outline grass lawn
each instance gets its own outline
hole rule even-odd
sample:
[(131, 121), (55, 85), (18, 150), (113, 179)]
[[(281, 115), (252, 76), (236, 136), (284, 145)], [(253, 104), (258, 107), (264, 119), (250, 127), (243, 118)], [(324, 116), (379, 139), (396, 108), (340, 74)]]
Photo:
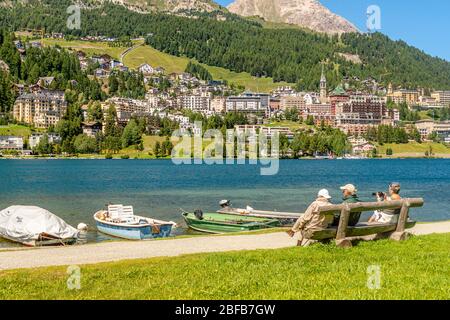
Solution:
[(428, 115), (428, 111), (419, 111), (419, 115), (421, 120), (423, 120), (427, 119), (428, 120), (433, 118)]
[(29, 137), (31, 134), (31, 130), (29, 127), (20, 125), (10, 124), (11, 125), (4, 126), (0, 126), (0, 136), (7, 136), (9, 135), (14, 136), (18, 136)]
[[(58, 267), (5, 271), (0, 273), (0, 299), (270, 299), (448, 299), (450, 295), (450, 271), (448, 267), (450, 262), (450, 234), (415, 237), (405, 242), (395, 242), (388, 240), (373, 242), (363, 242), (351, 249), (340, 249), (333, 245), (320, 245), (307, 248), (292, 248), (280, 250), (265, 250), (242, 252), (200, 254), (169, 258), (158, 258), (81, 266), (81, 291), (68, 291), (66, 284), (67, 278), (66, 267)], [(381, 287), (377, 290), (368, 289), (368, 271), (369, 266), (379, 266), (381, 273)]]
[(265, 125), (268, 127), (287, 127), (292, 131), (294, 132), (301, 129), (314, 129), (314, 126), (309, 126), (305, 124), (291, 121), (283, 120), (285, 121), (280, 121), (269, 123), (271, 124)]
[(44, 46), (53, 46), (58, 45), (64, 48), (71, 50), (83, 51), (89, 56), (106, 54), (110, 55), (113, 59), (119, 59), (121, 54), (126, 51), (127, 47), (109, 47), (107, 42), (81, 41), (82, 40), (69, 41), (61, 39), (43, 39)]
[(439, 143), (427, 142), (421, 143), (411, 142), (407, 144), (385, 144), (381, 146), (377, 146), (378, 151), (380, 155), (385, 155), (388, 148), (391, 148), (395, 154), (392, 156), (403, 156), (409, 154), (416, 156), (424, 156), (425, 152), (429, 151), (431, 146), (433, 154), (437, 155), (441, 155), (450, 154), (450, 148), (444, 145)]
[(166, 74), (175, 73), (181, 73), (185, 71), (187, 65), (190, 60), (188, 58), (178, 57), (173, 56), (159, 51), (149, 46), (142, 46), (135, 49), (124, 57), (124, 64), (133, 69), (137, 69), (141, 64), (146, 63), (151, 64), (154, 68), (160, 66), (166, 69)]

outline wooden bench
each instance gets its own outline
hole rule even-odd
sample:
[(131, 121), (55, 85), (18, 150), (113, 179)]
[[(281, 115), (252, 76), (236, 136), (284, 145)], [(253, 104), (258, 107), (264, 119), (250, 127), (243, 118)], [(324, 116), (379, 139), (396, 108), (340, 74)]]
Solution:
[[(357, 203), (335, 205), (325, 206), (320, 208), (320, 213), (329, 216), (333, 216), (337, 213), (340, 213), (340, 221), (338, 227), (330, 227), (313, 233), (312, 240), (319, 240), (336, 239), (337, 246), (342, 247), (351, 247), (352, 245), (350, 238), (355, 237), (360, 237), (372, 235), (384, 235), (388, 234), (391, 239), (399, 241), (406, 240), (409, 234), (405, 230), (415, 226), (416, 222), (408, 219), (410, 208), (421, 207), (425, 204), (423, 198), (412, 198), (410, 199), (404, 199), (396, 201)], [(400, 215), (397, 223), (390, 223), (386, 224), (378, 223), (371, 224), (367, 223), (360, 223), (353, 227), (348, 226), (349, 219), (351, 212), (365, 212), (378, 210), (382, 211), (388, 209), (400, 209)]]

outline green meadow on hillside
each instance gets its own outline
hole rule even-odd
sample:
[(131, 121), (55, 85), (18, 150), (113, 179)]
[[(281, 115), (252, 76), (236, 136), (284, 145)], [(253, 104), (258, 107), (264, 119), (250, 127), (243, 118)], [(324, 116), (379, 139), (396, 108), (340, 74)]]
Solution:
[[(180, 73), (184, 72), (189, 61), (196, 61), (185, 57), (177, 57), (159, 51), (149, 46), (140, 46), (128, 53), (124, 58), (124, 64), (133, 69), (137, 69), (142, 63), (147, 63), (155, 67), (161, 66), (166, 69), (166, 74), (175, 73)], [(225, 80), (229, 83), (238, 86), (243, 86), (248, 90), (262, 92), (268, 92), (280, 86), (293, 85), (285, 82), (274, 83), (272, 78), (262, 78), (254, 77), (245, 72), (237, 73), (223, 68), (211, 66), (203, 65), (207, 68), (215, 80)], [(44, 45), (51, 46), (58, 45), (64, 48), (72, 50), (82, 50), (90, 56), (102, 54), (107, 54), (116, 59), (120, 58), (121, 54), (125, 52), (128, 48), (124, 47), (109, 47), (106, 42), (80, 41), (69, 41), (57, 39), (43, 39)], [(137, 44), (140, 42), (134, 42)]]

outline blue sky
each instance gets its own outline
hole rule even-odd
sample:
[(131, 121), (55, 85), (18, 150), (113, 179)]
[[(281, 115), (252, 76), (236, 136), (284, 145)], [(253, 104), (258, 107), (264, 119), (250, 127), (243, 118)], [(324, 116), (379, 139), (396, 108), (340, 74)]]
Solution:
[[(367, 9), (370, 5), (378, 5), (381, 10), (381, 32), (396, 40), (401, 39), (405, 41), (409, 44), (419, 48), (432, 55), (440, 57), (450, 61), (450, 1), (446, 0), (429, 0), (425, 1), (415, 0), (320, 0), (320, 2), (334, 12), (344, 17), (353, 23), (362, 31), (366, 31)], [(222, 5), (228, 5), (233, 0), (215, 0)]]

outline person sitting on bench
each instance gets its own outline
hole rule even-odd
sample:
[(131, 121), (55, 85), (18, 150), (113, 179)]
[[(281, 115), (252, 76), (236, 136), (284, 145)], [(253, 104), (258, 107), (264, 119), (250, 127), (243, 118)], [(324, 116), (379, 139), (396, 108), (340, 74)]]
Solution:
[[(374, 215), (369, 219), (369, 223), (398, 223), (399, 216), (401, 209), (386, 209), (382, 211), (376, 211)], [(401, 187), (400, 183), (394, 182), (389, 185), (389, 196), (385, 196), (384, 200), (380, 195), (377, 195), (378, 201), (396, 201), (402, 199), (400, 195)]]
[(298, 246), (308, 246), (312, 244), (318, 242), (310, 239), (315, 231), (322, 230), (328, 227), (327, 217), (319, 213), (318, 208), (325, 206), (330, 205), (330, 199), (332, 198), (329, 194), (328, 190), (323, 189), (318, 192), (318, 198), (309, 206), (304, 215), (299, 218), (291, 230), (287, 232), (290, 237), (294, 237), (295, 234), (299, 233), (298, 242)]
[[(356, 203), (360, 202), (360, 201), (357, 195), (357, 191), (356, 187), (352, 184), (348, 184), (339, 188), (341, 189), (343, 196), (343, 203)], [(362, 212), (352, 212), (349, 217), (348, 226), (353, 226), (357, 225), (360, 219), (361, 213)], [(339, 226), (340, 217), (340, 213), (336, 213), (334, 217), (334, 220), (332, 226)]]

